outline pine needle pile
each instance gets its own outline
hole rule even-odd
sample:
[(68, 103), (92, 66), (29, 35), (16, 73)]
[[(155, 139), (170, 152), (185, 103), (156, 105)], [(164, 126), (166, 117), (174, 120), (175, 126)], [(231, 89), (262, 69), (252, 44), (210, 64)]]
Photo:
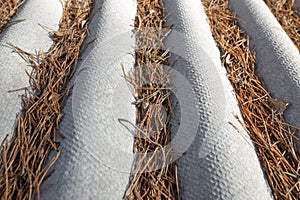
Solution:
[(9, 25), (11, 19), (13, 15), (17, 12), (18, 8), (25, 0), (0, 0), (0, 33), (4, 30), (7, 25)]
[[(65, 6), (58, 31), (50, 33), (54, 43), (48, 52), (35, 55), (23, 51), (17, 47), (13, 47), (14, 51), (18, 53), (32, 68), (31, 73), (27, 72), (30, 80), (30, 87), (25, 89), (25, 93), (22, 97), (23, 109), (18, 118), (15, 130), (12, 136), (11, 140), (6, 139), (1, 146), (0, 157), (0, 199), (11, 200), (19, 200), (34, 199), (36, 194), (38, 199), (40, 199), (40, 187), (43, 181), (49, 174), (49, 170), (54, 163), (58, 158), (60, 154), (59, 144), (56, 139), (58, 135), (62, 135), (58, 130), (59, 123), (63, 116), (62, 112), (63, 106), (70, 92), (70, 88), (67, 88), (67, 83), (73, 75), (80, 51), (81, 46), (88, 33), (87, 25), (89, 20), (89, 15), (92, 4), (91, 0), (70, 0), (65, 2)], [(47, 161), (48, 156), (51, 151), (56, 151), (56, 155), (49, 161)]]
[(169, 164), (170, 156), (169, 150), (165, 146), (171, 141), (169, 121), (170, 117), (171, 101), (172, 101), (170, 91), (168, 74), (163, 69), (162, 65), (167, 63), (169, 52), (163, 43), (166, 33), (162, 28), (170, 29), (170, 26), (164, 25), (165, 21), (164, 5), (162, 0), (138, 0), (138, 9), (135, 22), (136, 52), (136, 66), (132, 74), (126, 75), (126, 80), (134, 87), (137, 113), (137, 120), (136, 118), (137, 130), (134, 145), (134, 152), (136, 155), (133, 172), (130, 179), (130, 183), (125, 194), (124, 199), (179, 199), (179, 185), (177, 177), (177, 169), (175, 163)]
[(294, 7), (295, 0), (264, 0), (265, 2), (268, 6), (271, 11), (277, 19), (287, 34), (291, 39), (295, 45), (298, 49), (300, 52), (300, 13)]
[(228, 75), (235, 92), (245, 123), (244, 125), (248, 131), (251, 138), (256, 147), (258, 156), (274, 195), (275, 199), (294, 200), (299, 199), (300, 189), (300, 171), (299, 152), (297, 152), (297, 138), (295, 133), (290, 126), (285, 123), (282, 114), (286, 108), (279, 100), (275, 100), (263, 86), (255, 72), (255, 56), (249, 47), (249, 38), (244, 31), (239, 28), (236, 16), (231, 13), (227, 0), (202, 0), (213, 35), (221, 52), (221, 59), (227, 70)]

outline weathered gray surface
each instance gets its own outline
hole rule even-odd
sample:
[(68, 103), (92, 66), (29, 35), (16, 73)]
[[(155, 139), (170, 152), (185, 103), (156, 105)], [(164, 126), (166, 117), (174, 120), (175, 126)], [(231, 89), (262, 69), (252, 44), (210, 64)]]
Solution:
[[(294, 7), (298, 10), (300, 11), (300, 0), (295, 0)], [(299, 14), (300, 14), (300, 13), (299, 12)]]
[(250, 45), (256, 53), (256, 62), (257, 60), (256, 70), (258, 75), (267, 89), (272, 95), (274, 97), (281, 100), (289, 102), (290, 105), (287, 111), (285, 111), (284, 116), (287, 122), (295, 126), (300, 127), (300, 55), (298, 49), (297, 49), (264, 2), (259, 0), (246, 0), (244, 1), (230, 0), (232, 11), (236, 13), (241, 20), (239, 24), (246, 32), (250, 37)]
[(77, 72), (70, 85), (75, 84), (72, 95), (67, 102), (64, 111), (65, 115), (59, 130), (67, 137), (61, 141), (62, 155), (54, 166), (55, 172), (42, 186), (42, 198), (47, 200), (64, 199), (68, 200), (75, 199), (93, 199), (114, 200), (122, 198), (129, 180), (133, 158), (132, 148), (133, 144), (133, 136), (118, 122), (118, 118), (124, 118), (135, 123), (135, 107), (131, 104), (133, 97), (127, 86), (122, 73), (121, 63), (127, 72), (134, 64), (134, 53), (135, 39), (132, 35), (133, 23), (136, 12), (136, 3), (131, 0), (100, 0), (95, 2), (94, 11), (98, 10), (90, 26), (91, 36), (87, 38), (87, 42), (97, 38), (84, 53)]
[(52, 41), (48, 36), (48, 32), (43, 29), (38, 23), (54, 30), (58, 28), (59, 19), (62, 13), (62, 4), (57, 0), (46, 0), (42, 3), (38, 0), (28, 0), (20, 9), (17, 16), (12, 19), (15, 20), (25, 20), (9, 27), (0, 35), (0, 72), (1, 70), (0, 79), (0, 144), (6, 134), (10, 134), (12, 132), (17, 113), (21, 110), (21, 100), (20, 95), (24, 93), (23, 91), (8, 93), (8, 91), (23, 88), (29, 85), (29, 79), (24, 70), (31, 70), (18, 54), (12, 53), (12, 49), (6, 46), (8, 42), (28, 52), (34, 53), (41, 50), (46, 51), (50, 48)]
[[(61, 140), (62, 154), (54, 167), (55, 171), (42, 186), (42, 199), (121, 199), (129, 180), (129, 176), (133, 159), (132, 150), (133, 137), (116, 119), (123, 118), (135, 123), (135, 108), (131, 104), (133, 98), (122, 76), (121, 63), (127, 71), (134, 65), (134, 38), (130, 37), (136, 10), (135, 0), (97, 0), (94, 11), (102, 7), (95, 15), (90, 26), (91, 35), (86, 42), (96, 39), (83, 54), (79, 69), (69, 85), (75, 84), (73, 94), (68, 100), (64, 110), (65, 115), (59, 130), (66, 136), (65, 140)], [(168, 24), (174, 24), (174, 29), (167, 42), (169, 49), (183, 58), (173, 67), (184, 76), (190, 88), (177, 83), (173, 85), (192, 91), (175, 88), (175, 95), (181, 98), (186, 97), (180, 106), (181, 125), (188, 138), (179, 138), (173, 145), (179, 153), (188, 146), (187, 152), (179, 159), (179, 173), (183, 199), (272, 199), (252, 144), (246, 137), (246, 133), (236, 120), (234, 115), (240, 116), (238, 107), (224, 69), (221, 65), (218, 51), (211, 35), (201, 3), (197, 0), (165, 0), (166, 10), (172, 14), (168, 19)], [(299, 126), (299, 53), (288, 38), (262, 1), (247, 1), (231, 0), (233, 9), (243, 21), (242, 25), (252, 39), (251, 43), (257, 53), (258, 71), (266, 86), (276, 98), (289, 101), (292, 105), (285, 114), (289, 122)], [(33, 52), (37, 49), (47, 50), (52, 44), (46, 31), (39, 27), (37, 22), (55, 29), (61, 14), (61, 5), (46, 0), (42, 5), (36, 0), (29, 0), (16, 19), (27, 19), (26, 21), (10, 27), (0, 38), (1, 43), (10, 42), (26, 50)], [(25, 63), (15, 54), (11, 54), (11, 50), (1, 46), (0, 56), (5, 62), (0, 63), (1, 74), (0, 85), (0, 140), (3, 132), (10, 133), (21, 102), (19, 96), (23, 92), (7, 93), (8, 90), (24, 87), (29, 83), (24, 70)], [(237, 131), (229, 122), (235, 125), (243, 134)], [(171, 80), (178, 81), (177, 77), (171, 77)]]
[[(167, 22), (167, 24), (173, 24), (173, 31), (167, 40), (167, 45), (171, 50), (171, 52), (179, 54), (183, 58), (175, 64), (175, 69), (183, 74), (189, 82), (196, 97), (195, 101), (197, 105), (189, 105), (197, 110), (196, 115), (189, 114), (190, 121), (196, 121), (198, 127), (196, 135), (193, 142), (184, 155), (178, 161), (179, 169), (178, 171), (181, 185), (182, 199), (246, 199), (261, 200), (272, 199), (255, 151), (250, 141), (244, 138), (247, 134), (236, 120), (234, 115), (239, 115), (239, 110), (235, 99), (232, 92), (232, 88), (226, 76), (225, 70), (221, 65), (219, 52), (214, 42), (200, 1), (196, 0), (165, 0), (166, 12), (172, 13)], [(244, 133), (239, 132), (228, 123), (231, 122)], [(187, 111), (181, 108), (181, 115)], [(189, 130), (185, 132), (190, 134)]]

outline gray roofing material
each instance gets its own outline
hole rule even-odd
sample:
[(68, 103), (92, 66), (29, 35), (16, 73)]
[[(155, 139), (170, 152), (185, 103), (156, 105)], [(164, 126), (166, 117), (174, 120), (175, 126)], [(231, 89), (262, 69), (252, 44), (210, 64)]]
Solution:
[[(127, 72), (134, 66), (134, 51), (135, 41), (131, 32), (136, 11), (136, 3), (131, 0), (97, 0), (94, 5), (96, 11), (101, 6), (101, 11), (96, 13), (90, 26), (91, 35), (86, 42), (96, 39), (83, 54), (76, 74), (69, 85), (74, 85), (73, 94), (68, 100), (64, 110), (65, 116), (60, 126), (60, 130), (66, 138), (61, 141), (62, 155), (54, 166), (55, 171), (42, 186), (42, 199), (121, 199), (128, 183), (133, 159), (132, 149), (133, 139), (127, 128), (118, 122), (118, 118), (123, 118), (135, 123), (135, 109), (132, 103), (133, 97), (122, 76), (121, 63)], [(200, 0), (165, 0), (167, 12), (171, 13), (167, 23), (174, 24), (173, 30), (166, 42), (172, 53), (180, 55), (181, 59), (175, 64), (174, 69), (189, 83), (183, 92), (178, 83), (174, 83), (174, 93), (181, 104), (177, 112), (181, 117), (181, 126), (185, 127), (186, 135), (193, 138), (179, 138), (179, 143), (173, 143), (175, 151), (181, 152), (187, 147), (187, 152), (178, 160), (182, 194), (184, 199), (272, 199), (268, 186), (265, 180), (256, 155), (250, 140), (246, 139), (247, 135), (233, 115), (241, 116), (224, 68), (221, 64), (218, 50), (214, 42)], [(293, 45), (273, 16), (260, 1), (232, 1), (233, 9), (246, 24), (241, 23), (243, 27), (252, 38), (251, 42), (257, 53), (259, 74), (275, 97), (288, 101), (292, 104), (286, 115), (288, 120), (298, 117), (299, 105), (295, 99), (299, 99), (299, 51), (297, 55)], [(26, 21), (14, 25), (4, 32), (0, 38), (1, 43), (9, 42), (31, 52), (37, 49), (47, 50), (52, 43), (47, 34), (37, 23), (50, 27), (58, 23), (61, 11), (61, 5), (52, 2), (46, 5), (36, 0), (28, 0), (16, 19), (26, 18)], [(20, 110), (20, 92), (6, 94), (8, 90), (20, 88), (29, 83), (23, 67), (25, 63), (15, 54), (11, 54), (11, 49), (1, 46), (0, 53), (5, 64), (0, 64), (2, 71), (0, 82), (0, 132), (11, 132), (16, 113)], [(184, 95), (192, 99), (178, 99)], [(170, 79), (177, 82), (176, 74)], [(240, 131), (236, 130), (229, 122), (235, 125)], [(179, 131), (180, 127), (173, 128)]]
[[(236, 120), (234, 115), (239, 115), (239, 110), (233, 94), (233, 90), (227, 78), (225, 68), (221, 65), (220, 54), (215, 44), (201, 3), (197, 0), (165, 0), (166, 12), (171, 13), (170, 17), (168, 17), (167, 24), (173, 24), (173, 32), (167, 37), (167, 46), (171, 52), (180, 55), (182, 59), (175, 64), (175, 69), (185, 76), (191, 85), (196, 97), (195, 101), (197, 105), (189, 105), (197, 108), (196, 116), (190, 115), (190, 120), (197, 119), (198, 125), (197, 133), (191, 145), (183, 156), (178, 161), (179, 168), (178, 170), (181, 189), (182, 199), (260, 199), (262, 200), (271, 199), (270, 190), (267, 184), (254, 149), (251, 144), (250, 140), (246, 139), (247, 134)], [(238, 132), (229, 122), (235, 125), (242, 132)], [(185, 110), (181, 108), (181, 117)]]
[(250, 37), (250, 45), (256, 53), (256, 70), (259, 77), (262, 81), (266, 88), (274, 98), (289, 102), (289, 108), (283, 113), (287, 123), (300, 127), (300, 55), (298, 50), (264, 2), (259, 0), (251, 0), (239, 1), (229, 0), (233, 12), (235, 12), (240, 19), (239, 24)]
[[(300, 11), (300, 0), (295, 0), (294, 5), (295, 8)], [(299, 14), (300, 14), (300, 13), (299, 12)]]
[(48, 37), (48, 32), (38, 25), (39, 24), (54, 30), (58, 29), (59, 20), (62, 13), (62, 4), (58, 1), (46, 0), (42, 3), (38, 0), (29, 0), (19, 9), (18, 14), (13, 20), (24, 20), (7, 28), (0, 36), (0, 57), (1, 61), (0, 66), (1, 75), (0, 80), (0, 144), (6, 135), (7, 134), (11, 134), (14, 128), (14, 124), (16, 119), (16, 114), (21, 110), (21, 99), (20, 95), (24, 94), (24, 90), (12, 92), (7, 91), (23, 88), (29, 85), (29, 79), (24, 70), (31, 71), (26, 62), (16, 53), (12, 53), (12, 49), (6, 45), (10, 42), (12, 45), (17, 46), (26, 51), (32, 53), (43, 50), (45, 52), (49, 49), (52, 44), (52, 40)]
[(60, 131), (65, 135), (65, 139), (61, 141), (62, 155), (54, 166), (55, 172), (42, 186), (42, 199), (82, 199), (102, 199), (109, 200), (122, 199), (129, 180), (133, 158), (133, 136), (123, 125), (118, 122), (118, 117), (135, 123), (135, 106), (131, 103), (135, 100), (124, 79), (121, 64), (127, 72), (134, 66), (134, 53), (135, 39), (132, 35), (133, 24), (136, 13), (136, 3), (131, 0), (105, 0), (95, 2), (94, 8), (95, 14), (89, 27), (91, 34), (87, 41), (95, 40), (82, 55), (82, 60), (78, 66), (78, 70), (70, 86), (74, 83), (73, 92), (64, 109), (65, 116), (60, 125)]

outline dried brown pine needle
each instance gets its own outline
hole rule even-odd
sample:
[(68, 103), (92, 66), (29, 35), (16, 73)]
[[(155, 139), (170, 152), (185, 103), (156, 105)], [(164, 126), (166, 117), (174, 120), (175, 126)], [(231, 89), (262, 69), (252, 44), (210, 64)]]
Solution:
[(276, 106), (278, 104), (265, 89), (255, 73), (255, 56), (249, 47), (249, 38), (244, 31), (239, 28), (236, 16), (231, 13), (227, 0), (202, 0), (210, 25), (213, 35), (221, 52), (221, 59), (226, 68), (232, 85), (233, 85), (245, 123), (244, 125), (247, 129), (252, 140), (256, 147), (261, 164), (265, 172), (270, 186), (273, 192), (275, 199), (294, 200), (299, 199), (300, 189), (300, 171), (299, 152), (297, 152), (297, 137), (291, 126), (287, 125), (284, 121), (282, 114), (284, 108)]
[[(35, 55), (23, 51), (17, 47), (13, 47), (14, 51), (18, 53), (32, 67), (32, 71), (29, 75), (30, 81), (30, 88), (25, 88), (25, 93), (22, 97), (23, 109), (18, 118), (16, 127), (12, 136), (11, 140), (6, 139), (3, 143), (0, 153), (0, 199), (11, 200), (19, 200), (34, 199), (35, 195), (40, 199), (40, 187), (43, 181), (48, 175), (49, 169), (59, 157), (60, 153), (59, 145), (56, 139), (58, 132), (58, 125), (62, 118), (62, 112), (63, 106), (70, 92), (67, 83), (73, 75), (79, 56), (81, 46), (88, 33), (87, 22), (82, 27), (82, 21), (88, 20), (92, 4), (91, 0), (70, 0), (65, 2), (65, 6), (59, 26), (59, 30), (53, 34), (53, 41), (54, 43), (48, 52)], [(49, 153), (54, 150), (57, 152), (50, 162), (47, 160)]]
[(136, 66), (133, 73), (125, 76), (127, 81), (133, 85), (136, 94), (137, 124), (134, 146), (134, 153), (138, 154), (135, 160), (134, 169), (130, 179), (130, 183), (124, 196), (124, 199), (179, 199), (179, 186), (177, 172), (175, 163), (168, 164), (169, 155), (169, 151), (164, 148), (171, 140), (170, 129), (165, 113), (169, 114), (171, 109), (171, 101), (170, 91), (168, 88), (168, 74), (163, 70), (162, 65), (166, 63), (169, 54), (163, 43), (164, 33), (162, 29), (168, 27), (164, 25), (165, 17), (163, 0), (138, 0), (138, 10), (135, 22), (136, 52)]
[(275, 0), (277, 1), (271, 0), (264, 0), (267, 5), (287, 34), (291, 39), (295, 45), (298, 49), (300, 52), (300, 13), (294, 7), (295, 0)]
[(22, 5), (25, 0), (0, 0), (0, 33), (2, 32), (9, 23), (13, 15), (17, 13), (18, 7)]

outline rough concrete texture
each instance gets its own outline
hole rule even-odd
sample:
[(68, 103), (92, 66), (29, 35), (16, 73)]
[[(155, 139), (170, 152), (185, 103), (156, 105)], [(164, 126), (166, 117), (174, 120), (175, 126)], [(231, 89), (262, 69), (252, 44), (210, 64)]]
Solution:
[(94, 16), (90, 26), (91, 35), (86, 42), (96, 39), (82, 55), (82, 60), (78, 66), (78, 70), (70, 85), (74, 84), (73, 94), (68, 100), (64, 110), (65, 114), (60, 126), (60, 130), (66, 138), (61, 141), (62, 155), (54, 166), (55, 171), (49, 179), (42, 185), (42, 199), (82, 199), (95, 199), (111, 200), (122, 199), (129, 180), (133, 158), (132, 148), (133, 144), (133, 137), (129, 131), (118, 122), (118, 118), (123, 118), (135, 123), (135, 106), (131, 104), (134, 100), (132, 95), (127, 86), (122, 73), (121, 63), (127, 72), (134, 66), (134, 53), (135, 39), (132, 35), (133, 24), (136, 13), (136, 2), (129, 0), (99, 0), (94, 2)]
[(9, 134), (13, 131), (16, 114), (21, 110), (21, 100), (20, 96), (24, 93), (23, 89), (22, 91), (8, 93), (8, 91), (23, 88), (29, 85), (29, 79), (24, 70), (31, 70), (18, 54), (12, 53), (12, 49), (7, 46), (8, 42), (28, 52), (33, 53), (41, 50), (46, 51), (50, 48), (52, 42), (48, 35), (48, 32), (43, 29), (39, 24), (43, 25), (51, 29), (56, 30), (58, 27), (59, 20), (62, 13), (62, 6), (59, 0), (46, 0), (42, 3), (38, 0), (28, 0), (20, 9), (18, 15), (12, 19), (15, 20), (25, 20), (23, 21), (11, 26), (0, 35), (0, 69), (1, 73), (0, 82), (0, 144), (6, 134)]
[[(196, 132), (194, 140), (184, 155), (178, 160), (179, 170), (178, 170), (181, 187), (182, 199), (246, 199), (261, 200), (272, 199), (269, 188), (267, 184), (251, 141), (245, 138), (248, 136), (234, 116), (235, 115), (240, 116), (238, 107), (232, 91), (233, 90), (226, 76), (225, 68), (221, 66), (220, 54), (215, 44), (210, 31), (203, 8), (199, 0), (165, 0), (166, 11), (171, 14), (167, 21), (168, 24), (173, 24), (173, 30), (167, 40), (167, 46), (173, 54), (181, 55), (181, 59), (175, 64), (174, 69), (181, 73), (190, 83), (192, 90), (190, 93), (194, 93), (196, 105), (188, 105), (197, 109), (196, 116), (189, 111), (190, 115), (189, 117), (190, 121), (196, 121)], [(184, 113), (186, 116), (186, 112), (180, 105), (180, 116)], [(237, 131), (230, 123), (234, 124), (241, 132)], [(180, 126), (184, 125), (181, 120)], [(185, 130), (187, 134), (188, 132), (192, 130)]]
[(257, 60), (256, 70), (258, 75), (267, 89), (274, 98), (289, 102), (289, 108), (284, 112), (284, 116), (287, 122), (295, 126), (300, 127), (300, 56), (299, 52), (267, 6), (263, 1), (257, 0), (248, 0), (242, 1), (230, 0), (232, 11), (236, 13), (239, 18), (241, 19), (239, 23), (243, 29), (250, 37), (250, 45), (256, 53), (256, 62)]

